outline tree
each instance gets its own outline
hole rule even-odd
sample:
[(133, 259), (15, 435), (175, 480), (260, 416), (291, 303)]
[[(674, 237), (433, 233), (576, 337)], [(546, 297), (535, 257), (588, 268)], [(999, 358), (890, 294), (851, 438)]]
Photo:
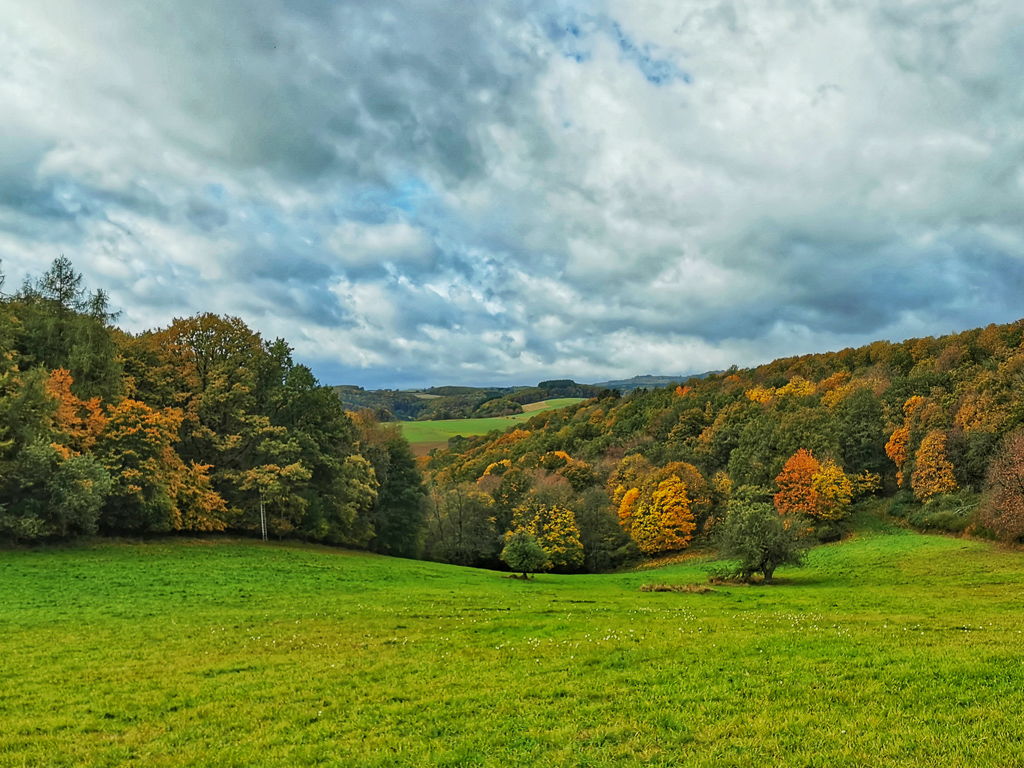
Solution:
[(819, 463), (809, 451), (800, 448), (786, 463), (775, 482), (779, 490), (774, 497), (775, 508), (779, 514), (785, 516), (802, 514), (821, 520), (839, 520), (844, 516), (852, 498), (852, 484), (838, 465), (831, 458)]
[(413, 557), (418, 554), (423, 526), (426, 490), (415, 457), (397, 425), (380, 423), (373, 411), (365, 410), (353, 416), (359, 433), (359, 451), (370, 463), (380, 487), (374, 503), (367, 511), (367, 524), (373, 533), (368, 547), (373, 551), (394, 556)]
[(583, 546), (574, 514), (568, 507), (555, 503), (547, 503), (535, 494), (531, 494), (520, 506), (515, 509), (512, 525), (513, 530), (525, 530), (533, 537), (546, 554), (548, 568), (571, 570), (578, 568), (583, 563)]
[(689, 545), (696, 525), (690, 506), (686, 484), (674, 476), (662, 481), (648, 494), (641, 496), (632, 515), (631, 536), (641, 550), (648, 555), (682, 549)]
[(780, 474), (774, 479), (779, 491), (774, 496), (775, 507), (779, 515), (790, 515), (797, 514), (816, 515), (820, 501), (813, 479), (820, 469), (820, 464), (809, 451), (801, 448), (791, 456), (784, 466)]
[(609, 485), (614, 487), (613, 498), (621, 525), (641, 550), (648, 555), (681, 549), (689, 545), (697, 526), (695, 508), (699, 509), (702, 522), (710, 512), (711, 501), (705, 482), (696, 468), (683, 462), (674, 462), (660, 469), (653, 468), (643, 457), (635, 455), (624, 459), (609, 480)]
[(112, 483), (109, 501), (101, 517), (102, 527), (109, 531), (165, 532), (174, 529), (177, 509), (174, 493), (175, 474), (182, 464), (172, 446), (181, 423), (181, 412), (174, 409), (156, 410), (138, 401), (126, 399), (109, 411), (109, 420), (96, 448), (98, 456), (110, 475)]
[(506, 543), (499, 557), (514, 571), (522, 572), (524, 579), (528, 578), (528, 573), (536, 573), (548, 566), (548, 556), (532, 534), (523, 529), (507, 534)]
[(980, 518), (982, 523), (996, 532), (999, 537), (1006, 541), (1024, 541), (1024, 430), (1017, 430), (1008, 434), (1001, 442), (987, 477)]
[(834, 521), (838, 520), (845, 516), (846, 511), (852, 499), (852, 486), (851, 482), (842, 469), (832, 459), (826, 459), (812, 478), (812, 484), (818, 500), (818, 507), (815, 514), (818, 519)]
[(462, 565), (475, 565), (489, 560), (497, 556), (500, 539), (495, 529), (494, 514), (494, 505), (491, 497), (476, 490), (468, 484), (460, 484), (444, 490), (435, 488), (431, 491), (428, 507), (425, 550), (428, 556), (437, 560)]
[(720, 558), (739, 561), (733, 573), (744, 579), (750, 579), (754, 574), (763, 573), (765, 583), (772, 583), (775, 570), (782, 565), (802, 565), (802, 551), (794, 531), (787, 528), (778, 514), (766, 503), (740, 503), (733, 502), (725, 520), (716, 527)]
[(922, 502), (937, 494), (953, 492), (957, 488), (952, 465), (946, 458), (946, 434), (939, 430), (933, 430), (925, 436), (916, 454), (916, 467), (912, 475), (911, 482), (915, 497)]

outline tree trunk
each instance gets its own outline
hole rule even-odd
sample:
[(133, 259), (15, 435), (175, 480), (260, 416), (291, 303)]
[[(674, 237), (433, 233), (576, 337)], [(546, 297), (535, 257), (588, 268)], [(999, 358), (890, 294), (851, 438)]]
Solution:
[(763, 572), (764, 574), (764, 583), (769, 584), (773, 583), (773, 574), (775, 570), (773, 566), (772, 568), (765, 568)]

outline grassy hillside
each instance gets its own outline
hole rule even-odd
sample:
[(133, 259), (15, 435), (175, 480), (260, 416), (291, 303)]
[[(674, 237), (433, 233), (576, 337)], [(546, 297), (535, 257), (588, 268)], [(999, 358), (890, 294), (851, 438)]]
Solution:
[(647, 582), (685, 583), (704, 579), (700, 563), (620, 575), (540, 576), (528, 584), (494, 572), (260, 542), (107, 544), (93, 548), (0, 553), (0, 723), (0, 766), (214, 765), (479, 766), (1021, 765), (1024, 740), (1024, 644), (1019, 609), (1024, 592), (1024, 557), (986, 544), (898, 531), (816, 549), (806, 569), (780, 572), (776, 587), (721, 587), (709, 594), (644, 593), (638, 587)]
[(581, 402), (581, 398), (557, 398), (523, 406), (524, 413), (501, 417), (470, 419), (458, 419), (416, 422), (401, 422), (402, 433), (418, 455), (425, 455), (432, 448), (446, 446), (449, 438), (459, 435), (466, 437), (484, 435), (495, 429), (503, 431), (513, 424), (523, 422), (542, 411), (555, 409)]

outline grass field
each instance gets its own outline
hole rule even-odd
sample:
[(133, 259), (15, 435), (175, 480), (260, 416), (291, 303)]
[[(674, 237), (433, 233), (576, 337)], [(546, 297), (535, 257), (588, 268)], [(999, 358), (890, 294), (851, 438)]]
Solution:
[(525, 413), (502, 417), (408, 422), (400, 422), (403, 434), (418, 455), (425, 455), (432, 448), (446, 446), (448, 439), (457, 435), (468, 437), (485, 434), (495, 429), (503, 430), (516, 423), (525, 421), (541, 411), (560, 408), (580, 402), (582, 398), (558, 398), (524, 406)]
[(1024, 766), (1024, 555), (981, 543), (901, 532), (878, 533), (812, 551), (807, 569), (782, 571), (775, 587), (720, 587), (708, 595), (639, 592), (642, 583), (704, 580), (700, 563), (618, 575), (540, 577), (525, 583), (499, 573), (311, 548), (251, 542), (162, 542), (0, 553), (0, 766), (682, 766)]

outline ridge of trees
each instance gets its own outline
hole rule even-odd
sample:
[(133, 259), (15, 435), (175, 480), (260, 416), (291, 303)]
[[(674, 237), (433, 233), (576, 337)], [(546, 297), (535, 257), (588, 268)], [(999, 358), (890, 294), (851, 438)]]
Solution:
[[(870, 496), (888, 498), (890, 510), (916, 525), (1024, 542), (1024, 321), (922, 339), (781, 359), (755, 368), (731, 370), (622, 396), (611, 389), (566, 409), (541, 412), (508, 430), (456, 441), (418, 461), (394, 424), (382, 423), (374, 410), (348, 411), (334, 388), (321, 386), (283, 339), (267, 340), (238, 319), (202, 313), (138, 335), (118, 330), (105, 292), (89, 292), (63, 256), (47, 272), (0, 299), (0, 537), (21, 541), (59, 540), (79, 535), (233, 531), (256, 536), (265, 521), (269, 534), (469, 565), (500, 567), (503, 560), (525, 573), (535, 566), (568, 572), (609, 570), (633, 561), (715, 543), (742, 560), (737, 573), (770, 575), (781, 562), (797, 562), (803, 543), (840, 538), (851, 506)], [(571, 380), (553, 380), (519, 393), (522, 397), (579, 395)]]
[(580, 542), (583, 551), (571, 562), (548, 554), (548, 567), (561, 570), (599, 570), (615, 567), (641, 556), (675, 552), (703, 541), (715, 543), (715, 528), (732, 531), (730, 549), (737, 552), (736, 531), (762, 529), (778, 539), (778, 526), (730, 524), (730, 516), (769, 505), (795, 540), (832, 540), (841, 536), (851, 504), (870, 496), (890, 499), (889, 508), (920, 527), (972, 533), (1024, 544), (1024, 320), (938, 337), (873, 343), (860, 348), (780, 359), (754, 368), (730, 370), (651, 389), (637, 389), (624, 398), (614, 391), (565, 409), (541, 413), (507, 431), (453, 442), (447, 450), (436, 450), (423, 462), (431, 490), (426, 543), (428, 556), (476, 565), (494, 564), (508, 535), (524, 529), (544, 548), (543, 537), (523, 519), (529, 509), (559, 515), (560, 526)]
[(262, 530), (261, 510), (270, 536), (299, 538), (405, 556), (418, 554), (424, 507), (423, 479), (408, 445), (395, 426), (381, 425), (370, 413), (348, 414), (332, 389), (320, 385), (307, 367), (295, 363), (284, 339), (266, 340), (237, 318), (203, 314), (174, 320), (168, 327), (132, 335), (114, 327), (105, 292), (87, 292), (70, 262), (62, 256), (41, 276), (0, 301), (0, 536), (19, 541), (57, 540), (77, 535), (221, 531), (252, 533)]

